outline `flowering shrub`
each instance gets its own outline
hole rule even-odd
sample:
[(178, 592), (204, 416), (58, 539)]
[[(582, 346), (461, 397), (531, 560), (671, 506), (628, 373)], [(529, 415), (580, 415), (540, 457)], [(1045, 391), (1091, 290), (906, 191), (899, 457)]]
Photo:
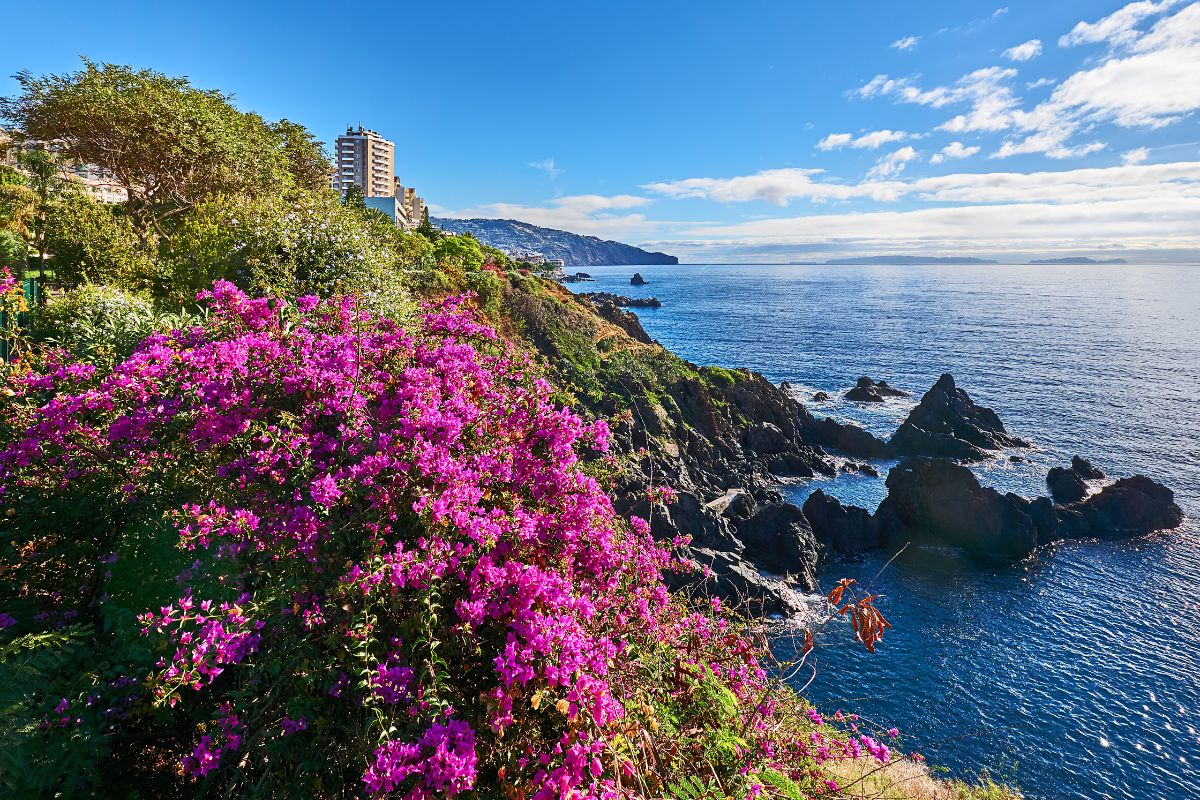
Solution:
[[(838, 790), (820, 767), (865, 752), (886, 763), (891, 752), (853, 724), (832, 725), (771, 682), (759, 659), (765, 649), (714, 609), (695, 610), (667, 594), (659, 575), (671, 560), (651, 539), (646, 521), (618, 519), (580, 452), (605, 452), (608, 430), (551, 403), (551, 387), (459, 298), (430, 309), (411, 330), (371, 317), (354, 298), (255, 299), (220, 281), (203, 295), (211, 310), (203, 325), (149, 337), (110, 373), (52, 354), (42, 369), (13, 375), (0, 434), (0, 485), (8, 512), (1, 577), (21, 598), (5, 613), (3, 638), (87, 623), (120, 630), (118, 606), (146, 598), (137, 626), (154, 650), (146, 677), (133, 654), (75, 700), (49, 703), (45, 716), (137, 743), (139, 725), (180, 768), (188, 786), (220, 784), (229, 795), (450, 797), (577, 798), (656, 797), (697, 788), (731, 796), (811, 796)], [(153, 543), (167, 537), (176, 547), (175, 577), (163, 579)], [(41, 736), (66, 735), (48, 721)]]

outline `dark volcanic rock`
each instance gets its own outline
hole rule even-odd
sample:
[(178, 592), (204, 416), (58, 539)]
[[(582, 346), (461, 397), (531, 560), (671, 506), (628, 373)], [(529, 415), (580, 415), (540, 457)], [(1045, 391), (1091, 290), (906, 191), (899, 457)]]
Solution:
[(594, 304), (606, 303), (623, 308), (658, 308), (663, 305), (656, 297), (646, 298), (634, 298), (606, 292), (578, 293), (577, 297), (586, 298)]
[(826, 402), (830, 400), (830, 395), (823, 391), (817, 391), (812, 397), (812, 402)]
[(593, 304), (598, 315), (624, 331), (635, 340), (644, 344), (651, 344), (655, 342), (644, 329), (635, 313), (623, 309), (614, 304), (595, 300)]
[(630, 281), (630, 285), (639, 286), (648, 285), (648, 282), (641, 276), (640, 272), (636, 272), (633, 276)]
[(908, 396), (906, 392), (892, 388), (884, 381), (875, 381), (867, 376), (863, 376), (858, 379), (855, 387), (848, 391), (845, 396), (848, 400), (859, 402), (883, 402), (885, 397), (901, 397)]
[(1105, 474), (1099, 469), (1092, 465), (1088, 460), (1078, 456), (1072, 456), (1071, 469), (1081, 477), (1086, 480), (1097, 480), (1105, 478)]
[(819, 547), (803, 511), (792, 503), (774, 502), (762, 506), (751, 518), (735, 521), (738, 538), (744, 543), (749, 560), (770, 572), (785, 574), (808, 590), (816, 587), (817, 581), (816, 573), (819, 560)]
[(1137, 475), (1116, 481), (1084, 501), (1054, 508), (1059, 524), (1056, 532), (1057, 538), (1125, 538), (1178, 527), (1182, 523), (1183, 514), (1170, 489), (1143, 475)]
[(926, 456), (951, 458), (965, 460), (981, 460), (986, 457), (984, 451), (1001, 449), (1007, 447), (1027, 447), (1030, 443), (1008, 434), (998, 416), (991, 409), (975, 404), (963, 390), (956, 388), (952, 375), (944, 374), (924, 396), (890, 440), (890, 444), (896, 453), (903, 456)]
[(1087, 485), (1081, 476), (1072, 469), (1054, 467), (1049, 470), (1046, 478), (1046, 482), (1054, 502), (1062, 504), (1071, 503), (1083, 500), (1087, 495)]
[(740, 488), (729, 489), (723, 496), (709, 502), (705, 506), (715, 513), (727, 518), (744, 519), (753, 516), (757, 510), (756, 502), (753, 496), (745, 490)]
[(746, 436), (746, 445), (752, 450), (761, 454), (773, 455), (786, 451), (790, 444), (782, 429), (773, 423), (769, 422), (761, 422), (748, 430)]
[(803, 512), (817, 541), (833, 551), (844, 555), (861, 553), (879, 547), (883, 544), (871, 514), (864, 509), (854, 506), (844, 506), (836, 499), (817, 489), (804, 503)]
[[(804, 597), (784, 581), (762, 575), (753, 565), (734, 554), (702, 548), (689, 548), (685, 556), (698, 570), (690, 573), (668, 573), (666, 579), (668, 586), (677, 591), (682, 591), (699, 598), (718, 597), (729, 604), (753, 614), (791, 616), (806, 609)], [(702, 571), (708, 569), (707, 575)]]
[(1018, 560), (1030, 555), (1039, 543), (1038, 529), (1025, 509), (1029, 502), (1014, 495), (1002, 495), (993, 489), (982, 487), (968, 468), (943, 459), (911, 458), (891, 469), (886, 482), (889, 492), (875, 516), (875, 522), (884, 541), (894, 545), (909, 541), (930, 541), (959, 547), (975, 553)]
[(888, 444), (864, 429), (849, 423), (841, 423), (827, 417), (819, 420), (809, 414), (801, 416), (801, 432), (806, 441), (818, 446), (838, 451), (848, 456), (859, 458), (876, 459), (889, 458), (893, 452)]

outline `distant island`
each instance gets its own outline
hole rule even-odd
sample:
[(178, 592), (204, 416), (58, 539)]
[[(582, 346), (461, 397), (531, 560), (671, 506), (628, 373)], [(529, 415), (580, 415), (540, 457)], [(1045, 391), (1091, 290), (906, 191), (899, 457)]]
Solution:
[(549, 260), (562, 260), (565, 266), (634, 265), (674, 265), (679, 263), (677, 257), (659, 252), (647, 251), (627, 244), (541, 227), (516, 220), (475, 218), (471, 219), (431, 218), (432, 224), (444, 231), (455, 234), (471, 233), (480, 242), (511, 253), (537, 253)]
[(953, 264), (998, 264), (999, 261), (960, 256), (942, 257), (887, 255), (883, 256), (868, 256), (825, 260), (825, 265), (930, 265)]
[(1033, 260), (1026, 262), (1031, 265), (1121, 265), (1129, 263), (1122, 258), (1103, 259), (1099, 260), (1087, 257), (1063, 257), (1047, 259)]

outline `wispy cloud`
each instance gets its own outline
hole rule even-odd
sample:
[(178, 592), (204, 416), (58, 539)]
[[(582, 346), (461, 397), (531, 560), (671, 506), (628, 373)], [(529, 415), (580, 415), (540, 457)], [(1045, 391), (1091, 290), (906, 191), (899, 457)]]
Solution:
[(916, 48), (920, 40), (921, 36), (906, 36), (891, 43), (890, 47), (902, 51), (910, 51)]
[(1123, 163), (1127, 165), (1136, 165), (1144, 163), (1149, 157), (1149, 149), (1145, 147), (1140, 147), (1124, 152), (1122, 155)]
[(907, 163), (916, 159), (918, 155), (916, 150), (910, 146), (906, 146), (880, 158), (867, 174), (868, 179), (891, 178), (903, 172)]
[(1147, 0), (1141, 0), (1126, 5), (1115, 12), (1094, 22), (1081, 21), (1068, 33), (1059, 38), (1059, 43), (1061, 47), (1103, 42), (1115, 45), (1127, 44), (1137, 39), (1140, 34), (1137, 27), (1142, 20), (1163, 13), (1178, 4), (1181, 0), (1162, 0), (1158, 3)]
[(876, 149), (885, 144), (903, 140), (909, 137), (908, 132), (885, 130), (872, 131), (856, 137), (848, 133), (830, 134), (819, 141), (817, 145), (818, 149), (827, 151), (849, 147), (857, 149)]
[(1033, 39), (1005, 50), (1002, 55), (1007, 59), (1018, 62), (1024, 62), (1035, 58), (1042, 53), (1043, 46), (1041, 41), (1037, 39)]
[(556, 166), (555, 158), (551, 157), (540, 161), (532, 162), (528, 162), (527, 166), (545, 172), (551, 180), (557, 179), (564, 171)]
[(929, 159), (931, 164), (938, 164), (943, 162), (947, 159), (964, 159), (976, 154), (982, 149), (978, 146), (967, 146), (959, 141), (954, 141), (949, 144), (936, 153)]

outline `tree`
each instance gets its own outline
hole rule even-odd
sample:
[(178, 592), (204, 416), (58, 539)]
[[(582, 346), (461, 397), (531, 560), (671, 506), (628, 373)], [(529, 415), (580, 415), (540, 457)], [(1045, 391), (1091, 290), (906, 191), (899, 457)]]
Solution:
[(270, 130), (279, 140), (280, 146), (287, 161), (287, 168), (296, 187), (307, 191), (319, 191), (328, 188), (331, 165), (323, 145), (302, 125), (285, 119), (269, 125)]
[(289, 151), (301, 162), (312, 159), (311, 149), (290, 122), (281, 134), (274, 131), (258, 116), (237, 111), (222, 92), (193, 88), (186, 79), (169, 77), (154, 71), (84, 60), (84, 69), (75, 73), (37, 77), (25, 71), (15, 76), (22, 92), (17, 96), (0, 100), (0, 115), (20, 125), (24, 138), (55, 143), (69, 158), (109, 170), (129, 195), (127, 207), (130, 220), (143, 239), (153, 230), (165, 235), (168, 222), (215, 192), (261, 194), (277, 192), (293, 185), (293, 169), (310, 174), (313, 164), (295, 166), (289, 159)]
[(342, 201), (345, 206), (352, 209), (365, 210), (366, 206), (365, 201), (365, 195), (363, 190), (359, 185), (351, 183), (347, 188)]
[(442, 233), (431, 224), (429, 216), (428, 208), (422, 208), (422, 220), (416, 230), (416, 232), (435, 243), (442, 237)]
[(18, 273), (23, 273), (25, 268), (28, 255), (28, 250), (25, 240), (13, 231), (7, 230), (0, 230), (0, 267), (15, 268)]
[[(25, 187), (15, 184), (9, 185), (5, 194), (13, 203), (14, 215), (22, 219), (20, 230), (28, 243), (37, 251), (39, 265), (44, 266), (47, 252), (46, 235), (47, 218), (52, 196), (69, 188), (69, 183), (63, 176), (65, 157), (60, 153), (42, 147), (35, 146), (16, 149), (16, 162), (25, 175)], [(28, 188), (26, 193), (19, 192), (20, 188)]]

